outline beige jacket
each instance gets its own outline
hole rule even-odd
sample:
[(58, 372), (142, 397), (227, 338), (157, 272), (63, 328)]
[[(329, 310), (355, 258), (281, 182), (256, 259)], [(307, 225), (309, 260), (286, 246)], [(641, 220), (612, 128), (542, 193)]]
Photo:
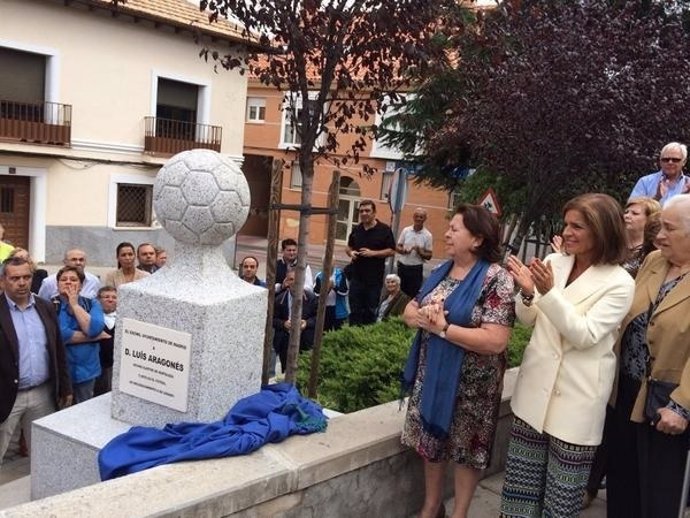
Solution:
[[(120, 269), (115, 269), (115, 270), (108, 272), (105, 277), (105, 281), (103, 286), (109, 286), (113, 287), (117, 289), (122, 285), (128, 282)], [(151, 274), (142, 270), (135, 268), (135, 272), (133, 280), (129, 282), (137, 281), (143, 278), (150, 276)]]
[[(680, 384), (678, 388), (671, 394), (672, 399), (685, 408), (690, 410), (690, 273), (667, 295), (652, 315), (647, 328), (647, 341), (652, 359), (651, 377)], [(636, 289), (632, 306), (622, 324), (622, 330), (638, 315), (649, 308), (656, 298), (670, 266), (666, 259), (658, 251), (650, 254), (643, 264), (636, 279)], [(631, 416), (632, 421), (644, 422), (643, 412), (646, 395), (646, 382), (643, 383)], [(616, 353), (620, 353), (620, 339), (616, 345)]]
[(634, 280), (618, 265), (597, 265), (589, 268), (567, 287), (566, 282), (574, 263), (574, 257), (553, 253), (545, 259), (553, 265), (555, 286), (543, 296), (537, 295), (529, 308), (517, 296), (516, 313), (520, 320), (534, 329), (520, 368), (511, 406), (515, 414), (539, 432), (545, 432), (566, 442), (581, 445), (598, 445), (601, 441), (606, 406), (612, 387), (616, 371), (616, 358), (613, 351), (621, 322), (631, 306), (634, 292)]

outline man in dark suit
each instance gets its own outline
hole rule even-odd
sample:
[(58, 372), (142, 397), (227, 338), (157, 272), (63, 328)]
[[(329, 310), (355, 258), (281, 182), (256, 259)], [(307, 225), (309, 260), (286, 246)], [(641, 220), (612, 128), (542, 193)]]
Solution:
[[(288, 270), (283, 283), (283, 290), (275, 297), (273, 322), (274, 332), (273, 347), (280, 360), (283, 373), (287, 366), (287, 355), (291, 325), (290, 315), (295, 277), (295, 270)], [(303, 294), (301, 324), (300, 350), (309, 350), (313, 346), (317, 307), (317, 299), (309, 292), (305, 290)]]
[(31, 439), (31, 422), (53, 412), (58, 408), (69, 405), (72, 398), (72, 389), (67, 365), (65, 348), (62, 342), (55, 311), (50, 302), (33, 295), (30, 290), (32, 277), (31, 265), (24, 259), (15, 257), (3, 261), (0, 271), (0, 277), (4, 290), (0, 295), (0, 465), (17, 425), (21, 425), (29, 448)]

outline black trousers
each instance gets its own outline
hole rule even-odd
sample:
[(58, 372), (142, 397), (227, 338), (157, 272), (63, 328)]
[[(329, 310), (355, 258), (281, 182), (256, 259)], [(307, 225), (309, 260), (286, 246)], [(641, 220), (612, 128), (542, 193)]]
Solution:
[(606, 475), (608, 454), (607, 447), (609, 439), (606, 425), (603, 430), (602, 443), (597, 447), (586, 488), (587, 492), (591, 495), (597, 495), (603, 479)]
[(609, 409), (607, 416), (608, 440), (607, 503), (607, 518), (676, 518), (679, 510), (686, 458), (688, 449), (688, 432), (675, 436), (661, 433), (647, 423), (635, 423), (630, 421), (629, 417), (640, 386), (639, 382), (621, 375), (616, 409)]
[(397, 273), (401, 280), (401, 290), (411, 298), (415, 297), (421, 288), (423, 280), (423, 265), (418, 265), (410, 266), (397, 262)]
[(325, 310), (324, 331), (328, 331), (337, 330), (341, 328), (345, 322), (346, 319), (340, 319), (336, 318), (335, 306), (327, 306)]
[[(280, 361), (283, 374), (287, 368), (287, 357), (289, 345), (289, 332), (284, 329), (274, 329), (273, 348)], [(314, 339), (314, 328), (306, 328), (302, 330), (300, 337), (300, 351), (310, 350), (312, 348)]]
[(376, 322), (376, 312), (380, 297), (383, 285), (383, 278), (377, 283), (368, 283), (353, 277), (350, 281), (349, 297), (350, 311), (349, 321), (350, 325), (367, 325)]

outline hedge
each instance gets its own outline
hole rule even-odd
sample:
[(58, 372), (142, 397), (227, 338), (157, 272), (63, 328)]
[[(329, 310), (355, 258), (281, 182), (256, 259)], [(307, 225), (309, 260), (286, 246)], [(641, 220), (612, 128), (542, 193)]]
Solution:
[[(347, 327), (324, 334), (321, 355), (317, 401), (325, 407), (340, 412), (347, 413), (395, 400), (399, 397), (400, 386), (399, 379), (415, 331), (405, 326), (401, 319), (390, 319), (388, 321), (360, 327)], [(508, 363), (510, 368), (520, 364), (523, 352), (529, 340), (531, 329), (516, 323), (508, 348)], [(308, 382), (311, 354), (307, 352), (300, 355), (297, 384), (304, 390)]]

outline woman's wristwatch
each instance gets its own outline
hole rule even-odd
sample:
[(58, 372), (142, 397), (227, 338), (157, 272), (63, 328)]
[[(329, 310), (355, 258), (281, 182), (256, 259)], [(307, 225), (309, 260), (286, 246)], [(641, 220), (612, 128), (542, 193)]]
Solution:
[(522, 301), (525, 306), (529, 307), (532, 303), (534, 299), (534, 294), (529, 295), (520, 290), (519, 292)]
[(442, 330), (438, 335), (440, 338), (445, 339), (446, 339), (446, 333), (450, 326), (450, 323), (446, 323)]

